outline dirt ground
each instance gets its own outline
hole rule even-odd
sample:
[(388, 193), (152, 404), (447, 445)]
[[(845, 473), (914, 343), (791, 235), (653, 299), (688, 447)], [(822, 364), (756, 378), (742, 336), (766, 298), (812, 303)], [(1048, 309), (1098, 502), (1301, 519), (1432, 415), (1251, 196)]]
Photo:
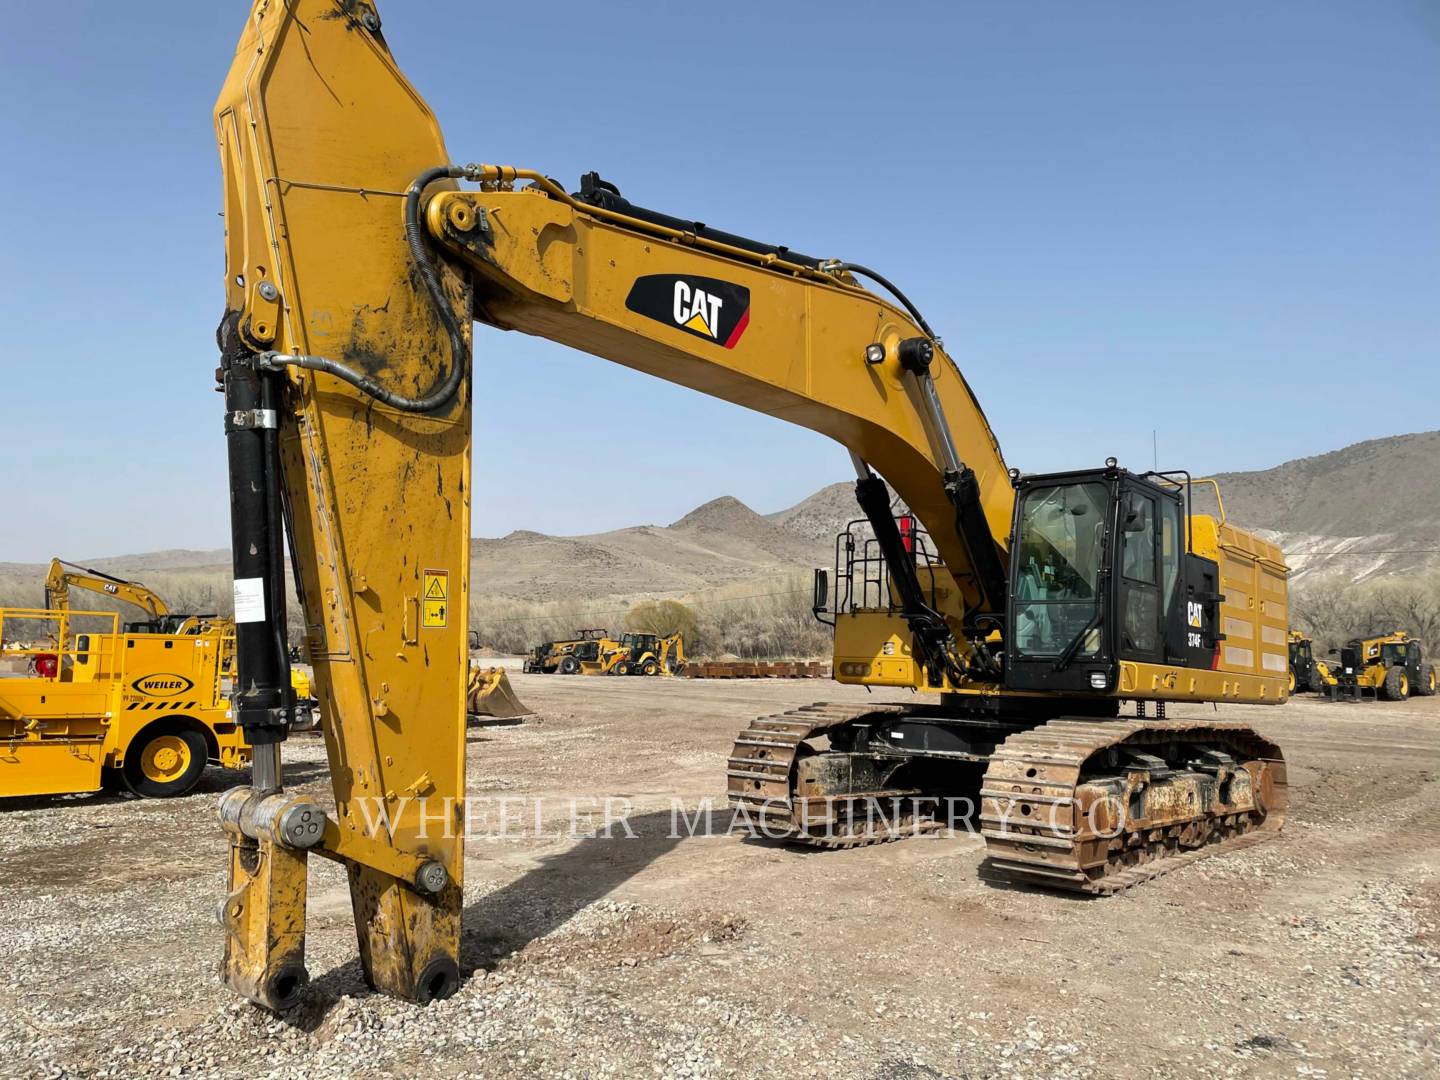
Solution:
[[(717, 682), (515, 676), (516, 690), (540, 712), (525, 725), (471, 729), (469, 794), (493, 828), (503, 796), (525, 821), (543, 797), (540, 837), (529, 823), (512, 837), (470, 842), (462, 967), (474, 972), (455, 998), (421, 1009), (367, 993), (360, 978), (343, 875), (314, 859), (309, 915), (310, 1002), (281, 1018), (235, 1000), (214, 977), (223, 941), (213, 913), (223, 892), (224, 844), (213, 814), (216, 794), (242, 777), (214, 772), (196, 796), (162, 803), (107, 796), (24, 802), (0, 807), (0, 1072), (6, 1075), (469, 1076), (855, 1076), (891, 1080), (983, 1076), (1239, 1075), (1366, 1076), (1435, 1075), (1440, 1066), (1440, 786), (1440, 698), (1355, 706), (1300, 699), (1282, 708), (1224, 708), (1222, 716), (1250, 721), (1283, 745), (1291, 765), (1292, 813), (1278, 840), (1188, 867), (1110, 899), (1086, 900), (998, 887), (979, 880), (980, 840), (962, 836), (810, 854), (724, 836), (672, 837), (672, 798), (723, 805), (723, 765), (732, 738), (753, 715), (812, 701), (862, 699), (865, 693), (818, 682)], [(568, 799), (599, 811), (606, 797), (629, 802), (634, 837), (567, 837)], [(314, 737), (296, 737), (286, 749), (290, 778), (319, 793), (327, 790), (322, 748)]]

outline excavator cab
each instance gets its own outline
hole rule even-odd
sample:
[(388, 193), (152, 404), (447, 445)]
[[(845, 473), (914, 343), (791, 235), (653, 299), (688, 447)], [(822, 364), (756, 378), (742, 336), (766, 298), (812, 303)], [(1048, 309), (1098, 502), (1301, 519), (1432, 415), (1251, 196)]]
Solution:
[(1220, 600), (1217, 563), (1193, 553), (1187, 527), (1188, 480), (1160, 474), (1135, 475), (1108, 463), (1106, 469), (1019, 478), (1012, 539), (1005, 684), (1011, 690), (1116, 693), (1122, 661), (1209, 669), (1215, 664)]

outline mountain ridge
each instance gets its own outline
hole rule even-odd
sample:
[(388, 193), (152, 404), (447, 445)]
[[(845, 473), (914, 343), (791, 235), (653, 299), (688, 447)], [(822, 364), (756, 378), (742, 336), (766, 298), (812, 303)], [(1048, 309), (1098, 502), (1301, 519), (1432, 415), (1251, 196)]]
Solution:
[[(681, 595), (744, 581), (801, 573), (833, 561), (835, 535), (860, 515), (850, 481), (829, 484), (792, 506), (763, 515), (730, 494), (708, 500), (668, 525), (637, 525), (591, 534), (559, 537), (521, 528), (498, 538), (474, 537), (470, 544), (473, 594), (537, 601), (646, 595)], [(1370, 440), (1262, 470), (1218, 474), (1229, 520), (1265, 535), (1286, 551), (1296, 581), (1314, 574), (1334, 573), (1357, 580), (1440, 568), (1440, 430)], [(78, 560), (101, 571), (139, 580), (207, 581), (230, 574), (228, 550), (172, 550)], [(43, 564), (0, 562), (0, 585), (37, 592), (46, 569)]]

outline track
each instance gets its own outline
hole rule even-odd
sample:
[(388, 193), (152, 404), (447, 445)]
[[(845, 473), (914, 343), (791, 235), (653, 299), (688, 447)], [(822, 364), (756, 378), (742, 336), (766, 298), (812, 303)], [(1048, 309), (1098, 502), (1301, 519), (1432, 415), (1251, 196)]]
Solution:
[[(897, 839), (914, 831), (872, 828), (869, 816), (851, 825), (848, 820), (819, 832), (814, 831), (809, 802), (792, 791), (798, 758), (809, 751), (807, 740), (871, 716), (878, 720), (901, 716), (910, 710), (908, 706), (853, 706), (818, 703), (756, 719), (737, 739), (727, 764), (727, 789), (741, 825), (749, 824), (763, 835), (800, 844), (831, 849), (848, 848)], [(889, 790), (873, 794), (880, 798), (905, 797)]]
[[(1276, 833), (1282, 825), (1287, 798), (1284, 760), (1278, 747), (1242, 725), (1195, 721), (1055, 720), (1036, 727), (944, 717), (945, 724), (979, 728), (997, 744), (992, 754), (949, 756), (988, 763), (979, 795), (980, 826), (988, 850), (984, 871), (987, 879), (1106, 896), (1204, 857), (1254, 844)], [(922, 706), (901, 705), (860, 707), (820, 703), (757, 719), (737, 738), (728, 761), (727, 784), (738, 828), (799, 845), (833, 850), (897, 840), (941, 827), (935, 816), (941, 800), (974, 793), (885, 783), (912, 756), (873, 754), (880, 767), (863, 774), (847, 755), (820, 748), (812, 740), (858, 726), (937, 717)], [(829, 757), (835, 768), (819, 768)]]
[(1279, 748), (1246, 726), (1198, 721), (1057, 720), (1007, 740), (992, 758), (981, 793), (981, 822), (988, 855), (985, 870), (989, 878), (1106, 896), (1202, 858), (1262, 842), (1280, 830), (1288, 800), (1285, 765)]

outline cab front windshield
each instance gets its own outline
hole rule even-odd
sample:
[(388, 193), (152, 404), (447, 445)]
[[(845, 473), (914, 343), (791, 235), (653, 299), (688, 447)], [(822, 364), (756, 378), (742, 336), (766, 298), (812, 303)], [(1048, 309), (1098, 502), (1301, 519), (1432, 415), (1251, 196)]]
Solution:
[(1108, 493), (1105, 485), (1096, 481), (1030, 490), (1022, 499), (1014, 556), (1018, 561), (1014, 598), (1013, 647), (1019, 656), (1058, 657), (1065, 653), (1074, 658), (1096, 656), (1100, 646), (1100, 603), (1099, 586)]

